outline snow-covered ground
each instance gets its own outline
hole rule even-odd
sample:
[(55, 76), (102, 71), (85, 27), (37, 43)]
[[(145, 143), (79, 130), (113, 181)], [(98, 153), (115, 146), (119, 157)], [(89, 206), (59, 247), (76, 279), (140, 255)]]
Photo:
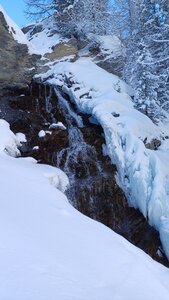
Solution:
[[(19, 132), (16, 136), (10, 131), (9, 126), (4, 120), (0, 120), (0, 275), (0, 299), (5, 300), (118, 300), (141, 300), (145, 299), (164, 300), (169, 300), (169, 270), (161, 265), (155, 262), (143, 252), (103, 225), (84, 216), (74, 209), (69, 203), (64, 193), (69, 183), (65, 174), (57, 168), (37, 164), (33, 158), (20, 158), (18, 147), (20, 142), (26, 142), (25, 136)], [(119, 78), (108, 73), (99, 68), (88, 59), (81, 59), (74, 63), (59, 63), (46, 74), (41, 76), (43, 80), (53, 73), (53, 78), (49, 83), (61, 86), (71, 97), (81, 111), (92, 114), (94, 119), (103, 126), (107, 144), (107, 151), (118, 168), (118, 180), (127, 194), (130, 204), (140, 208), (144, 214), (149, 216), (156, 227), (161, 228), (161, 235), (167, 254), (168, 244), (168, 200), (167, 196), (168, 180), (168, 164), (167, 157), (169, 149), (169, 145), (166, 140), (159, 150), (155, 152), (145, 148), (142, 140), (151, 141), (154, 137), (161, 138), (164, 134), (160, 128), (156, 126), (147, 118), (134, 109), (129, 96), (132, 92)], [(16, 40), (21, 43), (27, 43), (21, 32), (4, 12), (5, 19), (9, 25), (9, 30)], [(72, 80), (72, 87), (68, 88), (65, 82), (68, 78)]]
[(30, 158), (17, 158), (11, 157), (20, 154), (17, 149), (18, 141), (16, 137), (9, 129), (8, 123), (0, 119), (0, 187), (1, 191), (0, 206), (0, 299), (7, 300), (82, 300), (121, 300), (141, 299), (168, 300), (169, 294), (169, 270), (154, 261), (143, 252), (103, 225), (82, 215), (71, 206), (63, 193), (68, 183), (66, 175), (56, 168), (45, 165), (36, 164), (36, 161)]
[[(96, 66), (89, 58), (81, 58), (74, 62), (62, 62), (55, 65), (46, 73), (40, 75), (41, 79), (48, 82), (53, 85), (61, 86), (64, 92), (66, 92), (77, 106), (81, 112), (91, 114), (104, 130), (107, 148), (107, 152), (111, 159), (112, 163), (116, 164), (118, 172), (117, 177), (117, 181), (124, 191), (128, 199), (129, 205), (139, 209), (149, 221), (160, 233), (161, 238), (166, 254), (169, 258), (169, 165), (168, 157), (169, 151), (169, 140), (164, 138), (169, 135), (169, 128), (168, 123), (164, 124), (155, 125), (149, 118), (133, 108), (133, 104), (129, 95), (132, 95), (132, 90), (122, 81), (117, 77)], [(159, 150), (155, 151), (146, 148), (144, 143), (149, 144), (153, 141), (161, 140), (162, 144)], [(70, 88), (70, 82), (73, 84)]]

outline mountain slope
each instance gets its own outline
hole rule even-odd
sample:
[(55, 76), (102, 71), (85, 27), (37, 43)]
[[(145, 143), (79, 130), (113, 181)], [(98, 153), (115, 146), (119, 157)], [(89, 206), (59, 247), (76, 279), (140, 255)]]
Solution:
[[(45, 165), (37, 164), (33, 158), (19, 158), (19, 152), (18, 147), (20, 143), (21, 135), (16, 136), (10, 131), (9, 126), (4, 120), (0, 120), (0, 188), (1, 192), (0, 203), (0, 239), (1, 243), (0, 250), (0, 299), (7, 300), (81, 300), (121, 300), (142, 299), (167, 300), (169, 296), (169, 273), (168, 269), (155, 262), (143, 252), (103, 225), (84, 216), (74, 209), (69, 203), (64, 193), (69, 181), (65, 174), (56, 168)], [(154, 134), (158, 137), (162, 134), (160, 129), (146, 119), (149, 126), (148, 131), (133, 130), (133, 125), (127, 122), (127, 114), (140, 116), (140, 124), (146, 120), (134, 111), (132, 104), (127, 93), (128, 87), (117, 78), (98, 68), (89, 60), (82, 60), (72, 63), (62, 63), (51, 69), (50, 73), (40, 76), (41, 80), (48, 80), (52, 72), (51, 84), (61, 86), (71, 97), (82, 111), (86, 113), (90, 112), (104, 127), (109, 129), (112, 134), (105, 136), (112, 141), (106, 144), (111, 157), (113, 144), (119, 150), (118, 155), (123, 158), (123, 148), (113, 142), (120, 141), (121, 136), (116, 130), (117, 140), (113, 137), (114, 128), (122, 128), (121, 132), (126, 126), (127, 130), (131, 130), (134, 137), (141, 133), (141, 138), (148, 136), (150, 140)], [(77, 79), (70, 82), (71, 86), (67, 86), (66, 79)], [(80, 97), (89, 93), (90, 98)], [(114, 120), (123, 117), (119, 123)]]

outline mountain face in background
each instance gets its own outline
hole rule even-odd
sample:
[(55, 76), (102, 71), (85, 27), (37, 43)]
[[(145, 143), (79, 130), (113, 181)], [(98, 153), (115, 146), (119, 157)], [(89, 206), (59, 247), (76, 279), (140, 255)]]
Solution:
[[(16, 25), (13, 28), (13, 23), (10, 25), (7, 23), (8, 19), (6, 20), (4, 15), (2, 11), (0, 11), (0, 66), (1, 64), (0, 73), (0, 84), (1, 92), (5, 88), (9, 87), (10, 88), (18, 86), (19, 87), (25, 86), (26, 84), (30, 83), (33, 74), (31, 70), (30, 70), (33, 66), (35, 61), (35, 57), (29, 55), (27, 45), (22, 43), (18, 43), (18, 41), (12, 37), (17, 35), (19, 30)], [(22, 37), (22, 32), (21, 35), (21, 42), (23, 42)]]

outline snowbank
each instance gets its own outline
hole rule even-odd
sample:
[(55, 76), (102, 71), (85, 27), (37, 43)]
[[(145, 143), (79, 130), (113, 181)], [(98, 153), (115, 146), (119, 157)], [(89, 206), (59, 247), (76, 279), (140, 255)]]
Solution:
[[(154, 124), (149, 118), (133, 108), (133, 104), (129, 96), (132, 92), (127, 85), (116, 76), (110, 74), (98, 67), (88, 59), (81, 59), (73, 63), (65, 62), (57, 64), (49, 71), (45, 74), (41, 74), (41, 78), (52, 84), (62, 86), (63, 89), (77, 105), (80, 111), (90, 114), (100, 123), (104, 130), (107, 147), (107, 151), (113, 163), (116, 164), (118, 172), (117, 181), (124, 191), (128, 199), (129, 205), (139, 209), (154, 227), (160, 231), (161, 238), (166, 254), (169, 259), (169, 247), (165, 246), (169, 244), (169, 166), (168, 155), (169, 151), (162, 149), (155, 151), (147, 149), (143, 142), (149, 143), (153, 140), (162, 140), (168, 133), (168, 127), (160, 127)], [(166, 230), (166, 224), (168, 224), (168, 230)], [(165, 227), (163, 220), (165, 216)]]
[(7, 122), (0, 120), (0, 187), (1, 191), (0, 204), (0, 239), (1, 243), (0, 252), (0, 280), (1, 284), (0, 293), (0, 299), (7, 300), (21, 300), (26, 299), (35, 300), (76, 300), (116, 300), (123, 299), (128, 300), (135, 299), (140, 300), (152, 298), (152, 292), (154, 300), (168, 300), (169, 294), (169, 270), (155, 262), (143, 252), (104, 226), (82, 215), (69, 204), (64, 194), (57, 189), (61, 186), (55, 181), (54, 187), (52, 174), (59, 176), (63, 186), (67, 178), (63, 173), (55, 168), (44, 165), (38, 165), (34, 159), (28, 158), (15, 158), (8, 155), (4, 152), (4, 148), (13, 148), (12, 154), (16, 152), (17, 142), (15, 135), (10, 131)]

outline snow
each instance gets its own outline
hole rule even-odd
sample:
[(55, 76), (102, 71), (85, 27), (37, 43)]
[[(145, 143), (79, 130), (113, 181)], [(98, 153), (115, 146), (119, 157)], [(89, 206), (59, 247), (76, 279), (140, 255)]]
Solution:
[(0, 119), (0, 186), (1, 190), (0, 205), (0, 238), (1, 242), (0, 253), (0, 280), (1, 284), (0, 293), (0, 299), (7, 300), (48, 300), (76, 300), (111, 300), (152, 299), (157, 300), (161, 299), (168, 300), (169, 294), (169, 289), (168, 285), (169, 275), (168, 269), (155, 262), (143, 252), (103, 225), (84, 216), (74, 209), (68, 202), (64, 192), (68, 183), (67, 177), (62, 171), (50, 166), (37, 164), (33, 158), (17, 158), (7, 155), (5, 148), (11, 149), (10, 153), (18, 155), (16, 151), (18, 143), (15, 136), (10, 130), (8, 124)]
[[(41, 22), (35, 23), (34, 26), (32, 24), (32, 28), (26, 35), (27, 39), (29, 40), (32, 46), (36, 49), (36, 53), (41, 54), (43, 57), (46, 53), (50, 53), (53, 52), (53, 48), (61, 42), (64, 41), (68, 41), (68, 39), (64, 39), (56, 32), (52, 32), (54, 25), (54, 21), (52, 17), (46, 19)], [(36, 26), (40, 26), (43, 28), (40, 30), (41, 31), (34, 34), (32, 34), (32, 32)]]
[(23, 143), (27, 142), (27, 140), (25, 134), (18, 132), (20, 133), (16, 133), (16, 137), (19, 143)]
[(59, 128), (63, 130), (66, 130), (66, 128), (62, 122), (58, 122), (56, 123), (52, 123), (49, 128), (52, 129), (54, 129)]
[(46, 136), (46, 132), (44, 130), (40, 130), (38, 134), (39, 138), (45, 137)]
[(10, 131), (9, 130), (9, 124), (4, 120), (0, 120), (0, 152), (8, 153), (10, 155), (15, 157), (20, 155), (20, 152), (17, 147), (21, 144), (19, 142), (18, 140), (14, 134)]
[(31, 149), (35, 150), (39, 150), (39, 146), (35, 146)]
[[(47, 80), (52, 85), (57, 84), (59, 79), (59, 86), (62, 86), (62, 90), (70, 96), (71, 101), (73, 101), (81, 112), (89, 114), (103, 127), (106, 141), (106, 150), (111, 159), (112, 163), (117, 166), (117, 183), (121, 186), (127, 197), (129, 205), (139, 209), (149, 221), (160, 233), (161, 239), (167, 256), (169, 259), (169, 228), (169, 214), (169, 169), (168, 154), (169, 142), (165, 138), (169, 133), (169, 126), (162, 124), (156, 125), (146, 116), (134, 109), (133, 104), (129, 95), (132, 95), (132, 90), (121, 80), (117, 77), (96, 66), (89, 58), (81, 58), (74, 63), (68, 62), (61, 62), (55, 65), (45, 74), (39, 75), (43, 81)], [(144, 142), (150, 145), (153, 140), (158, 140), (162, 141), (161, 147), (156, 151), (145, 148)], [(66, 80), (69, 79), (69, 88)], [(165, 226), (162, 218), (165, 217)], [(70, 88), (70, 81), (72, 85)]]
[[(59, 169), (51, 166), (38, 164), (36, 160), (30, 157), (21, 158), (18, 148), (26, 139), (22, 133), (15, 134), (10, 131), (9, 124), (5, 121), (0, 119), (0, 242), (0, 299), (7, 300), (113, 300), (151, 299), (158, 300), (169, 300), (169, 270), (161, 265), (155, 262), (143, 252), (103, 225), (84, 216), (73, 208), (64, 194), (69, 185), (69, 181), (66, 175)], [(50, 83), (55, 85), (59, 84), (81, 111), (92, 115), (91, 121), (100, 123), (104, 130), (106, 143), (103, 147), (104, 155), (108, 153), (118, 170), (117, 180), (127, 194), (130, 205), (137, 207), (148, 217), (151, 223), (159, 229), (165, 252), (169, 256), (169, 207), (168, 203), (169, 187), (168, 161), (169, 143), (165, 140), (157, 152), (145, 148), (143, 141), (149, 142), (154, 138), (160, 139), (169, 133), (154, 124), (146, 117), (134, 109), (129, 95), (133, 96), (131, 89), (116, 76), (109, 74), (98, 67), (88, 59), (80, 59), (74, 63), (60, 63), (51, 68), (47, 73), (39, 76), (44, 80), (53, 74)], [(9, 27), (9, 31), (17, 41), (28, 45), (30, 51), (43, 54), (51, 51), (53, 46), (58, 42), (58, 36), (46, 38), (47, 31), (39, 33), (31, 44), (20, 30), (6, 14), (0, 6)], [(103, 51), (107, 52), (110, 39), (102, 39)], [(77, 118), (67, 103), (67, 110), (73, 118)], [(44, 136), (49, 132), (41, 130), (38, 137)], [(72, 87), (68, 87), (66, 83), (68, 77), (72, 82)], [(77, 121), (80, 127), (84, 125), (80, 117)], [(65, 129), (63, 124), (58, 123), (53, 125)], [(34, 51), (33, 44), (38, 46)], [(34, 149), (39, 150), (37, 145)], [(113, 42), (109, 48), (113, 47)]]
[(13, 36), (16, 41), (17, 39), (17, 42), (23, 44), (27, 44), (27, 40), (24, 34), (11, 18), (8, 16), (0, 4), (0, 12), (2, 12), (6, 21), (6, 22), (9, 27), (8, 29), (9, 31)]
[(95, 39), (100, 45), (101, 52), (107, 56), (109, 56), (109, 58), (114, 57), (114, 58), (120, 56), (122, 53), (122, 49), (120, 40), (117, 36), (113, 35), (103, 35), (105, 36), (101, 36), (95, 37)]

